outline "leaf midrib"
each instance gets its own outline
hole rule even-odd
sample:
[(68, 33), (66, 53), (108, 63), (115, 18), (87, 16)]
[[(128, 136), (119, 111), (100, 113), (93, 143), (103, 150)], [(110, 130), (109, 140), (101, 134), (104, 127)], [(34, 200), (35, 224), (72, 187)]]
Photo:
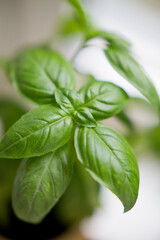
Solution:
[[(109, 150), (119, 162), (121, 166), (121, 168), (122, 168), (125, 175), (128, 181), (129, 183), (130, 181), (130, 180), (127, 174), (124, 170), (124, 169), (120, 160), (112, 150), (108, 144), (102, 139), (104, 138), (101, 138), (97, 131), (94, 129), (93, 130), (102, 142), (106, 145)], [(131, 187), (130, 188), (132, 193), (134, 192), (132, 190)], [(130, 184), (129, 185), (130, 187)]]
[[(90, 100), (86, 102), (85, 103), (83, 106), (86, 106), (92, 102), (97, 100), (99, 98), (104, 96), (105, 94), (106, 96), (106, 92), (105, 92), (100, 95), (96, 96)], [(112, 104), (110, 103), (106, 101), (106, 104)]]
[(42, 74), (53, 84), (54, 88), (58, 88), (58, 87), (54, 81), (53, 82), (50, 75), (46, 70), (46, 69), (40, 66), (35, 56), (32, 55), (32, 59), (35, 63), (36, 65), (39, 69)]
[(33, 204), (33, 203), (37, 195), (37, 193), (40, 191), (38, 191), (41, 185), (41, 183), (45, 174), (46, 174), (46, 170), (47, 171), (50, 164), (52, 160), (54, 155), (55, 155), (55, 150), (51, 155), (50, 159), (49, 159), (47, 164), (44, 169), (39, 180), (36, 188), (32, 198), (31, 201), (30, 205), (28, 209), (27, 214), (30, 214), (28, 213), (32, 210)]

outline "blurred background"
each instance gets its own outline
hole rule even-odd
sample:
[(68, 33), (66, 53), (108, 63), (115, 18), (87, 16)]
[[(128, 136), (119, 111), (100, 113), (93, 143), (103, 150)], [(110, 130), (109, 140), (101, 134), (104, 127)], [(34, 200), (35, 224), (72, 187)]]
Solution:
[[(160, 147), (160, 130), (156, 126), (158, 122), (155, 114), (147, 104), (131, 101), (128, 105), (126, 110), (128, 115), (133, 122), (137, 130), (136, 134), (128, 135), (128, 139), (136, 152), (139, 163), (140, 173), (140, 185), (139, 196), (136, 204), (130, 212), (123, 214), (123, 207), (117, 198), (106, 189), (102, 189), (100, 196), (101, 206), (96, 210), (94, 215), (90, 218), (83, 220), (80, 226), (80, 230), (88, 239), (95, 240), (159, 240), (160, 238)], [(84, 0), (84, 1), (93, 20), (100, 28), (119, 33), (128, 39), (132, 44), (134, 54), (152, 80), (159, 94), (160, 92), (160, 63), (159, 59), (160, 51), (160, 0)], [(59, 25), (60, 16), (65, 15), (66, 10), (68, 12), (67, 6), (63, 1), (57, 0), (0, 0), (0, 55), (6, 57), (14, 55), (21, 48), (30, 45), (42, 43), (51, 38)], [(124, 88), (131, 97), (142, 97), (140, 93), (113, 70), (98, 47), (92, 47), (82, 50), (76, 58), (74, 63), (77, 69), (84, 73), (91, 73), (98, 79), (106, 81), (108, 80), (113, 82)], [(13, 96), (19, 101), (23, 101), (9, 83), (3, 72), (0, 72), (0, 96)], [(69, 59), (74, 52), (79, 42), (75, 39), (74, 44), (68, 39), (65, 43), (57, 45), (58, 49)], [(106, 122), (121, 132), (127, 135), (124, 126), (114, 119), (112, 119)], [(153, 146), (151, 149), (147, 146)]]

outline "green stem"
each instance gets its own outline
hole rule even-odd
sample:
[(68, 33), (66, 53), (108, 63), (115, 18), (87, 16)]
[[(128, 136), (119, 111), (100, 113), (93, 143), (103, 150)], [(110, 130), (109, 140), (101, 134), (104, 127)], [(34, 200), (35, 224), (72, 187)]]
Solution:
[(78, 48), (72, 57), (70, 61), (71, 61), (72, 65), (73, 64), (76, 58), (82, 49), (86, 48), (88, 46), (86, 42), (84, 41), (83, 41), (79, 48)]

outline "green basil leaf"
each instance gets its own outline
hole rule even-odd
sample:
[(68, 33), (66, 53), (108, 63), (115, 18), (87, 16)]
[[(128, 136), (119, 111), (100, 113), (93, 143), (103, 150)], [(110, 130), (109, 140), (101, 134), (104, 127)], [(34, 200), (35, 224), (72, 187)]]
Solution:
[(119, 112), (124, 108), (126, 101), (128, 98), (126, 93), (119, 87), (113, 84), (114, 83), (92, 80), (90, 84), (85, 85), (81, 90), (80, 88), (79, 94), (82, 96), (84, 104), (82, 105), (88, 108), (90, 108), (89, 109), (93, 116), (96, 120), (100, 120), (105, 119), (117, 114)]
[(41, 104), (51, 103), (54, 102), (54, 95), (55, 89), (60, 88), (66, 88), (75, 89), (75, 79), (74, 75), (73, 70), (69, 63), (65, 60), (57, 53), (50, 50), (46, 48), (37, 48), (33, 49), (27, 50), (22, 53), (12, 62), (8, 68), (8, 74), (10, 78), (12, 78), (14, 84), (18, 89), (21, 93), (34, 102)]
[(12, 198), (13, 208), (17, 216), (24, 221), (35, 224), (40, 222), (51, 209), (55, 205), (66, 189), (71, 179), (72, 175), (75, 157), (73, 148), (68, 144), (53, 152), (47, 154), (43, 156), (23, 160), (21, 164), (18, 172), (15, 181)]
[(80, 108), (76, 111), (74, 113), (74, 119), (79, 125), (84, 126), (91, 127), (95, 127), (97, 124), (96, 120), (94, 118), (89, 109), (85, 107), (82, 107)]
[(106, 56), (111, 64), (119, 74), (120, 74), (127, 80), (143, 94), (158, 110), (159, 112), (159, 98), (155, 89), (155, 88), (143, 71), (140, 66), (129, 53), (122, 51), (122, 50), (111, 47), (110, 47), (106, 50), (104, 50)]
[(139, 181), (139, 173), (136, 159), (130, 147), (126, 141), (117, 133), (103, 124), (99, 124), (96, 128), (77, 127), (75, 134), (75, 146), (77, 154), (79, 161), (83, 164), (85, 168), (95, 180), (109, 189), (120, 199), (124, 206), (125, 212), (130, 210), (134, 205), (136, 201), (138, 193)]
[(81, 99), (80, 95), (72, 90), (68, 89), (64, 89), (58, 90), (58, 88), (55, 92), (55, 98), (57, 103), (62, 109), (63, 110), (67, 112), (68, 113), (70, 113), (74, 111), (74, 109), (75, 109), (82, 105), (83, 103), (82, 99)]
[(74, 225), (78, 223), (83, 219), (88, 216), (91, 216), (99, 204), (99, 192), (100, 188), (98, 183), (93, 180), (90, 176), (84, 169), (78, 161), (75, 165), (73, 176), (71, 182), (66, 191), (60, 200), (55, 207), (53, 211), (57, 213), (58, 219), (60, 219), (62, 223), (73, 225), (74, 223)]
[(39, 156), (43, 155), (46, 153), (53, 151), (62, 146), (70, 139), (72, 133), (73, 127), (73, 122), (70, 116), (69, 116), (63, 111), (50, 105), (45, 105), (33, 110), (26, 114), (17, 122), (12, 126), (4, 136), (0, 144), (0, 158), (19, 158)]

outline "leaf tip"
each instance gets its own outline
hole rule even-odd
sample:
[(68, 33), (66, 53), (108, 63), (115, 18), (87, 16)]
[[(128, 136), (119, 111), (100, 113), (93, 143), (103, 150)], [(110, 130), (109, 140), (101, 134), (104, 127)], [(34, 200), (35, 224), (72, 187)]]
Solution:
[(134, 206), (136, 202), (136, 201), (131, 205), (124, 205), (124, 208), (123, 213), (126, 213), (130, 211), (130, 209), (131, 211)]
[(125, 207), (124, 208), (123, 213), (127, 213), (130, 209)]

